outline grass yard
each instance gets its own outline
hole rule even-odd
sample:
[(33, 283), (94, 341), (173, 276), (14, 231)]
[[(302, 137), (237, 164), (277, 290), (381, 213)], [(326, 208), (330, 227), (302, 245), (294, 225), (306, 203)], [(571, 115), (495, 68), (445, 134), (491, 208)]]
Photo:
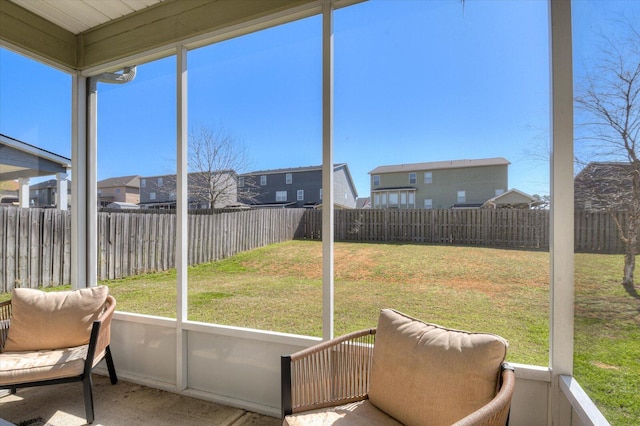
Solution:
[[(418, 318), (450, 327), (500, 334), (510, 341), (508, 361), (538, 365), (548, 365), (549, 313), (549, 254), (545, 252), (428, 245), (393, 244), (335, 243), (335, 335), (376, 325), (379, 310), (384, 307), (392, 307)], [(322, 284), (321, 242), (291, 241), (243, 253), (221, 261), (189, 268), (189, 320), (317, 336), (321, 336)], [(575, 307), (575, 376), (613, 425), (640, 424), (640, 300), (627, 294), (620, 284), (623, 257), (619, 255), (576, 254), (575, 259), (576, 302)], [(118, 302), (118, 310), (170, 317), (175, 317), (176, 276), (174, 271), (105, 282)]]

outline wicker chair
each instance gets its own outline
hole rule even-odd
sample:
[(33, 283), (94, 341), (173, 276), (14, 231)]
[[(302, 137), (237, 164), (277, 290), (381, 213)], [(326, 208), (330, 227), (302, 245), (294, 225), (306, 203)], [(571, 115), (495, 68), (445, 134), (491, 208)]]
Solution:
[(116, 303), (114, 298), (108, 295), (95, 321), (92, 324), (88, 344), (75, 347), (61, 348), (53, 350), (9, 351), (4, 351), (9, 335), (10, 325), (12, 317), (12, 300), (0, 303), (0, 389), (9, 389), (13, 394), (19, 388), (58, 384), (78, 381), (83, 383), (85, 408), (87, 423), (92, 423), (94, 419), (94, 411), (91, 374), (93, 369), (101, 360), (105, 358), (111, 383), (116, 385), (117, 377), (110, 349), (110, 326)]
[[(298, 425), (319, 420), (301, 418), (299, 413), (321, 413), (323, 424), (339, 423), (348, 424), (358, 410), (359, 401), (366, 402), (369, 398), (377, 329), (374, 328), (351, 333), (281, 358), (281, 373), (282, 385), (281, 392), (283, 425), (293, 424)], [(515, 380), (513, 368), (501, 361), (496, 367), (497, 386), (494, 397), (485, 405), (453, 423), (457, 425), (503, 425), (507, 424)], [(365, 408), (365, 420), (361, 417), (356, 420), (361, 424), (404, 424), (377, 406)], [(327, 415), (325, 410), (335, 410), (336, 407), (344, 407), (338, 419)], [(425, 390), (407, 388), (402, 398), (413, 393), (425, 394)], [(424, 421), (404, 421), (408, 424), (418, 424)], [(292, 413), (295, 419), (287, 419)]]

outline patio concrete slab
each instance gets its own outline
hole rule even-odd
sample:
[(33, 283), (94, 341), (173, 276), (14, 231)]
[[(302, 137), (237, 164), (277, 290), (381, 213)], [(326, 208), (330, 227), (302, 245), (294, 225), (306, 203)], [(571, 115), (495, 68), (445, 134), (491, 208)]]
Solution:
[[(120, 380), (117, 385), (111, 385), (107, 377), (94, 375), (94, 398), (95, 420), (93, 424), (99, 426), (132, 426), (139, 425), (172, 426), (179, 425), (183, 426), (202, 425), (239, 426), (256, 425), (273, 426), (281, 424), (282, 420), (211, 402), (192, 398)], [(86, 424), (82, 387), (81, 382), (58, 385), (19, 389), (16, 395), (7, 395), (0, 398), (0, 418), (11, 424), (22, 426), (73, 426)]]

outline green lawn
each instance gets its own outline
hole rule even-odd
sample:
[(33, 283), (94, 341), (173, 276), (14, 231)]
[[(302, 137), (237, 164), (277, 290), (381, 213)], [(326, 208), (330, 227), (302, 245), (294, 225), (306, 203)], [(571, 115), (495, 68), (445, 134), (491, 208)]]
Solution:
[[(375, 325), (379, 310), (384, 307), (392, 307), (421, 319), (450, 327), (496, 333), (510, 340), (508, 361), (548, 366), (549, 256), (548, 252), (408, 244), (335, 243), (335, 335)], [(243, 253), (222, 261), (189, 268), (189, 320), (200, 321), (317, 336), (321, 336), (322, 284), (321, 242), (291, 241)], [(640, 416), (640, 300), (627, 294), (620, 284), (623, 259), (621, 255), (577, 254), (575, 258), (576, 303), (575, 308), (575, 376), (613, 425), (638, 424)], [(118, 302), (118, 310), (164, 316), (175, 317), (176, 276), (174, 271), (106, 282)]]

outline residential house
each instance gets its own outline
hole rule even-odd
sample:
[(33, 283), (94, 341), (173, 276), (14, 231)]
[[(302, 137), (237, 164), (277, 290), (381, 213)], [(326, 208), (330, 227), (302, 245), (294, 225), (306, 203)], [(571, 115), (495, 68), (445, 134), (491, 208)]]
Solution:
[[(311, 208), (320, 205), (323, 199), (322, 176), (322, 166), (302, 167), (256, 171), (238, 176), (238, 188), (240, 192), (239, 201), (257, 207), (294, 207), (299, 208), (306, 207)], [(356, 208), (357, 191), (346, 163), (334, 164), (334, 177), (333, 198), (335, 206), (339, 208)]]
[[(33, 184), (29, 186), (29, 206), (38, 208), (45, 207), (51, 207), (56, 206), (57, 202), (56, 194), (58, 190), (59, 183), (58, 179), (50, 179), (39, 183)], [(65, 185), (67, 189), (67, 200), (71, 199), (71, 185)], [(65, 211), (67, 206), (64, 206)]]
[(489, 199), (506, 192), (508, 185), (508, 161), (504, 158), (473, 159), (379, 166), (371, 171), (371, 192), (372, 208), (395, 208), (404, 209), (421, 208), (432, 209), (455, 208), (478, 208)]
[(626, 210), (631, 203), (632, 179), (632, 168), (630, 162), (590, 162), (574, 177), (574, 210), (589, 210), (594, 211), (611, 210)]
[(140, 178), (137, 174), (130, 176), (126, 176), (110, 178), (102, 180), (97, 183), (98, 199), (98, 206), (105, 207), (114, 202), (123, 203), (138, 204), (140, 201)]
[[(188, 205), (189, 209), (223, 208), (238, 204), (236, 172), (230, 170), (213, 172), (193, 172), (188, 174)], [(159, 209), (173, 209), (176, 205), (176, 191), (177, 185), (175, 173), (166, 175), (140, 177), (140, 204), (142, 208)]]

